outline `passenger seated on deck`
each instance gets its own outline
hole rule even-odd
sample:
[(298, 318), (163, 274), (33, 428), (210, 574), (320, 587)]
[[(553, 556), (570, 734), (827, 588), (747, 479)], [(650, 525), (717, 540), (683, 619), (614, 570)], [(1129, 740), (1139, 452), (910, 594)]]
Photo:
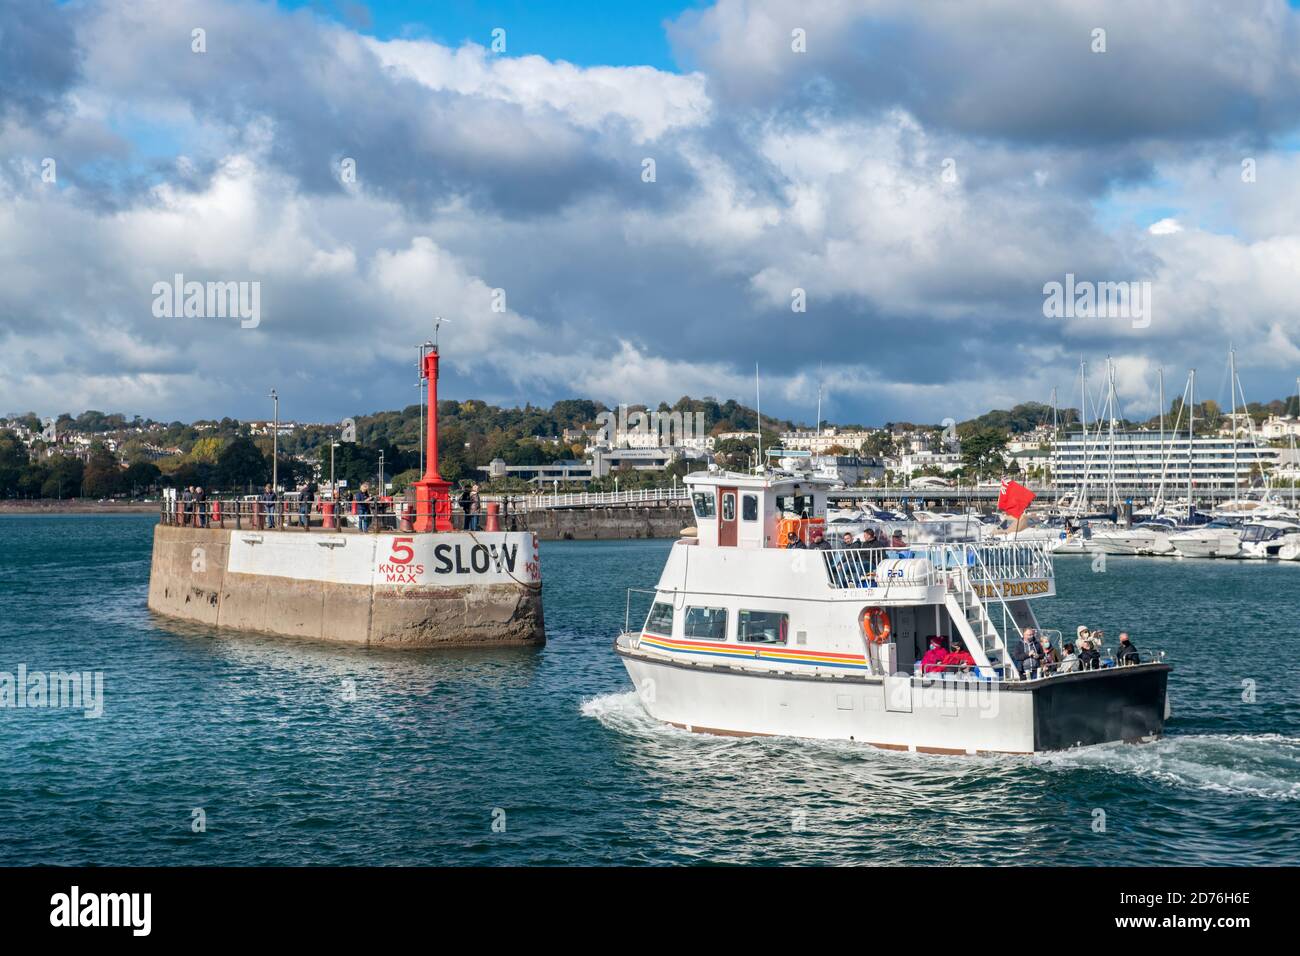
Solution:
[(942, 636), (934, 635), (929, 638), (929, 648), (921, 659), (921, 670), (922, 674), (938, 671), (942, 671), (944, 658), (950, 653), (944, 645), (944, 640)]
[(902, 549), (908, 547), (904, 539), (901, 530), (895, 529), (892, 534), (889, 544), (890, 549)]
[(1121, 632), (1119, 636), (1119, 651), (1117, 657), (1118, 663), (1120, 666), (1138, 664), (1140, 661), (1140, 657), (1134, 644), (1130, 641), (1129, 636), (1126, 632)]
[(1050, 637), (1044, 635), (1041, 639), (1041, 647), (1042, 651), (1041, 662), (1044, 672), (1048, 674), (1053, 673), (1057, 670), (1061, 660), (1060, 654), (1052, 644)]
[(789, 532), (787, 535), (787, 540), (786, 545), (787, 549), (806, 549), (806, 546), (795, 532)]
[(1085, 632), (1085, 636), (1080, 640), (1079, 661), (1079, 670), (1094, 670), (1100, 668), (1100, 654), (1092, 642), (1092, 637)]
[(965, 648), (960, 639), (954, 638), (952, 650), (944, 658), (942, 663), (945, 673), (954, 674), (964, 674), (976, 666), (975, 660)]
[(1012, 646), (1010, 652), (1012, 660), (1022, 677), (1029, 680), (1034, 673), (1039, 670), (1041, 662), (1041, 649), (1036, 637), (1036, 629), (1027, 627), (1022, 634), (1020, 642)]
[(1063, 674), (1073, 672), (1079, 670), (1081, 666), (1080, 658), (1076, 651), (1076, 646), (1072, 641), (1064, 645), (1065, 652), (1061, 659), (1058, 672)]

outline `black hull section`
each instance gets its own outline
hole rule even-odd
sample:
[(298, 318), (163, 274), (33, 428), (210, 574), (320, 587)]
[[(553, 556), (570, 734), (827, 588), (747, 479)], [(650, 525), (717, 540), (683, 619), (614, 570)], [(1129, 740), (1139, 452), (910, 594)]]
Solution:
[(1072, 747), (1116, 741), (1129, 741), (1161, 734), (1164, 726), (1168, 675), (1170, 668), (1166, 665), (1146, 665), (1050, 678), (1034, 689), (1034, 735), (1036, 751), (1060, 750)]

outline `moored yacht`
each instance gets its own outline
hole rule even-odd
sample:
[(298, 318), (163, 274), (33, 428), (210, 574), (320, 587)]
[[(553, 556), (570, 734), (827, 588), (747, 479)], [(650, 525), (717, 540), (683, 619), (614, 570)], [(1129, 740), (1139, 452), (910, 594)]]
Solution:
[[(698, 527), (672, 547), (643, 625), (633, 628), (630, 618), (614, 645), (651, 716), (688, 730), (729, 735), (780, 735), (861, 742), (888, 749), (953, 754), (1039, 752), (1112, 741), (1149, 739), (1160, 734), (1168, 712), (1165, 686), (1170, 666), (1161, 660), (1046, 675), (1023, 670), (1014, 662), (1022, 637), (1038, 624), (1031, 602), (1056, 594), (1052, 558), (1044, 544), (998, 540), (871, 549), (822, 547), (829, 483), (789, 473), (742, 474), (711, 471), (687, 476)], [(927, 651), (949, 648), (943, 660), (926, 661)]]
[(1168, 540), (1179, 556), (1186, 557), (1235, 557), (1241, 549), (1241, 527), (1239, 523), (1221, 519), (1217, 519), (1200, 527), (1171, 535)]

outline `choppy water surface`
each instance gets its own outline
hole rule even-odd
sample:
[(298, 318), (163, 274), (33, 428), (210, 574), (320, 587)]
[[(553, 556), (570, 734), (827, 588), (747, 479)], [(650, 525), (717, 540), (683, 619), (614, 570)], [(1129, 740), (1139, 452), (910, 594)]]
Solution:
[[(1300, 682), (1297, 678), (1299, 565), (1110, 558), (1104, 575), (1091, 573), (1089, 559), (1058, 558), (1058, 598), (1037, 605), (1045, 627), (1128, 627), (1140, 648), (1169, 651), (1174, 712), (1165, 740), (1146, 746), (1117, 745), (1033, 758), (967, 758), (888, 753), (847, 744), (703, 737), (660, 726), (644, 714), (609, 643), (624, 620), (624, 588), (654, 583), (669, 542), (549, 543), (542, 545), (549, 644), (542, 651), (376, 652), (211, 631), (157, 620), (144, 609), (153, 518), (142, 516), (0, 516), (0, 671), (101, 670), (105, 676), (105, 714), (97, 720), (69, 710), (0, 710), (0, 863), (230, 864), (909, 863), (1300, 864)], [(191, 832), (196, 809), (204, 812), (207, 832)], [(1106, 812), (1105, 833), (1093, 832), (1097, 809)]]

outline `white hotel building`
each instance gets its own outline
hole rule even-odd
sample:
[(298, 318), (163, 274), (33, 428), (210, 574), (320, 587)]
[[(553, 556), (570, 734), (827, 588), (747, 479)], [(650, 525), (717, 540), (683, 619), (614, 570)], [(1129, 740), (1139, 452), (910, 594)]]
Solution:
[[(1140, 431), (1115, 434), (1112, 467), (1111, 436), (1104, 431), (1100, 434), (1089, 433), (1086, 443), (1080, 433), (1074, 432), (1053, 443), (1050, 459), (1052, 479), (1057, 488), (1077, 491), (1084, 483), (1086, 473), (1088, 488), (1101, 492), (1110, 485), (1112, 478), (1119, 493), (1151, 491), (1159, 487), (1163, 473), (1166, 493), (1187, 487), (1189, 462), (1188, 436), (1166, 435), (1162, 441), (1158, 432)], [(1237, 438), (1234, 459), (1234, 441), (1231, 436), (1195, 437), (1191, 442), (1191, 476), (1194, 489), (1212, 489), (1250, 486), (1253, 475), (1269, 474), (1280, 460), (1280, 449), (1251, 443), (1248, 439)]]

